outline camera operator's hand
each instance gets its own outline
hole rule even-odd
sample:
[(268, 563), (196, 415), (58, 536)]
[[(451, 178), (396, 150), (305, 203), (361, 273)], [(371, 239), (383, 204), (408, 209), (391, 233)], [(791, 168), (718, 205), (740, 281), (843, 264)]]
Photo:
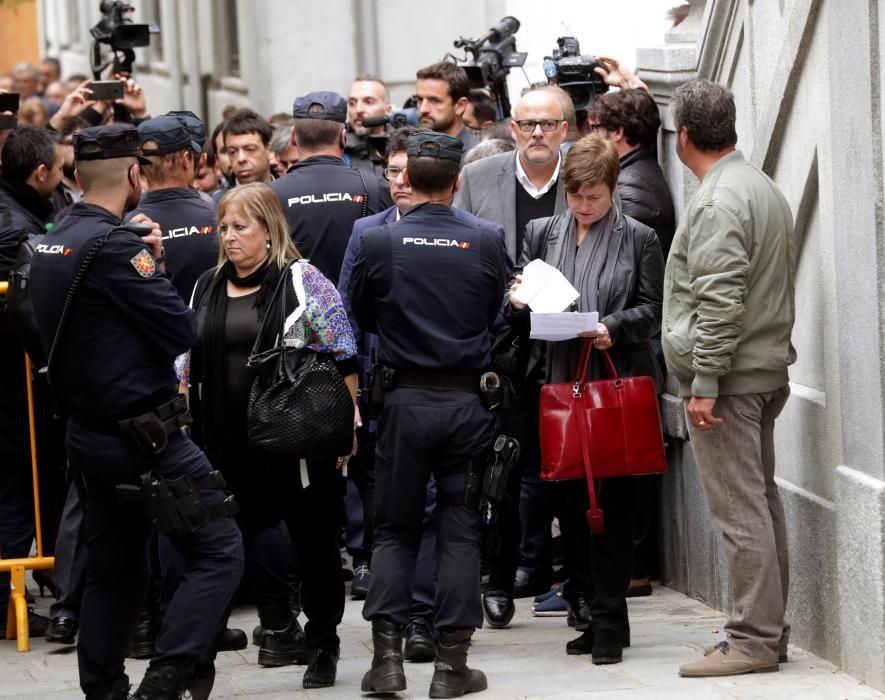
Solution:
[(596, 67), (594, 70), (608, 85), (622, 89), (633, 88), (640, 88), (648, 91), (648, 86), (615, 58), (597, 56), (597, 61), (601, 63), (606, 68)]
[(163, 256), (162, 235), (162, 231), (160, 225), (152, 220), (144, 214), (136, 214), (128, 223), (150, 226), (152, 229), (151, 233), (142, 237), (143, 242), (148, 246), (153, 257), (158, 260)]
[(89, 107), (93, 107), (97, 104), (96, 101), (91, 99), (91, 91), (90, 86), (93, 80), (85, 80), (76, 87), (72, 92), (67, 95), (59, 109), (50, 120), (50, 125), (57, 131), (63, 129), (65, 125), (78, 116)]
[(115, 78), (124, 82), (124, 96), (114, 102), (127, 108), (133, 118), (141, 120), (146, 119), (148, 115), (146, 100), (143, 89), (135, 80), (118, 73)]

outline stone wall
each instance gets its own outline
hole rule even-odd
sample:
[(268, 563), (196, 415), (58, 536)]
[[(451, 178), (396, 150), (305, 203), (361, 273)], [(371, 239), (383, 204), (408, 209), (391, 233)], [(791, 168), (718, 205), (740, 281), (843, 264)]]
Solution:
[[(680, 212), (698, 184), (679, 162), (673, 147), (673, 122), (666, 103), (675, 88), (686, 80), (700, 76), (730, 86), (738, 103), (738, 148), (779, 183), (793, 210), (800, 247), (796, 294), (797, 320), (793, 338), (799, 358), (791, 370), (792, 397), (776, 427), (778, 479), (788, 519), (791, 566), (789, 617), (793, 625), (792, 642), (841, 665), (848, 672), (879, 688), (885, 688), (885, 532), (885, 464), (883, 406), (883, 294), (885, 251), (883, 240), (883, 149), (880, 99), (883, 55), (878, 3), (874, 0), (695, 0), (688, 20), (668, 34), (666, 45), (639, 50), (638, 66), (663, 111), (662, 160)], [(664, 409), (671, 467), (662, 490), (664, 579), (670, 585), (724, 610), (731, 606), (727, 570), (721, 538), (711, 522), (676, 398), (665, 396)]]

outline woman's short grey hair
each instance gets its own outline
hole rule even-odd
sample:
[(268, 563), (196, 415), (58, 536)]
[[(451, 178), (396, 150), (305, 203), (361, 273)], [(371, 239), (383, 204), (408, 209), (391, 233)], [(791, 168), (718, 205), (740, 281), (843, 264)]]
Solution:
[(736, 144), (737, 138), (735, 127), (736, 111), (733, 93), (724, 87), (703, 79), (688, 81), (677, 88), (670, 101), (670, 108), (678, 133), (684, 126), (693, 144), (701, 151), (718, 151)]
[(478, 144), (471, 149), (466, 155), (464, 159), (464, 166), (487, 157), (515, 150), (515, 144), (511, 141), (500, 139), (489, 139)]
[(286, 124), (278, 127), (273, 131), (269, 144), (271, 151), (276, 154), (286, 153), (289, 149), (291, 144), (291, 125)]

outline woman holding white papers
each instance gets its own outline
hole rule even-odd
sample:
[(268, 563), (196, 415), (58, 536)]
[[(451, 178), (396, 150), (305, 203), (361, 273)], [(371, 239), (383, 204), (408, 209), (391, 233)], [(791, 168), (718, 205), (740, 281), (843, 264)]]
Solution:
[[(580, 335), (593, 337), (596, 348), (607, 349), (621, 376), (651, 375), (662, 390), (663, 381), (649, 341), (660, 328), (664, 261), (655, 231), (624, 215), (613, 200), (619, 171), (619, 156), (614, 146), (603, 138), (591, 135), (576, 142), (566, 156), (562, 174), (569, 209), (564, 214), (528, 223), (517, 271), (538, 258), (558, 269), (579, 293), (571, 310), (600, 314), (595, 332)], [(556, 499), (570, 579), (565, 594), (570, 599), (583, 595), (590, 603), (592, 622), (585, 634), (567, 644), (567, 654), (593, 654), (593, 664), (618, 663), (622, 658), (622, 648), (629, 645), (629, 626), (625, 596), (631, 576), (633, 551), (633, 478), (604, 479), (599, 489), (600, 505), (606, 512), (605, 533), (591, 536), (585, 519), (587, 492), (583, 482), (558, 482)], [(582, 338), (546, 344), (546, 383), (561, 383), (575, 379)], [(514, 325), (528, 324), (530, 307), (510, 297), (506, 310)], [(588, 380), (605, 377), (598, 353), (594, 353)], [(523, 278), (517, 275), (510, 294), (517, 290)]]

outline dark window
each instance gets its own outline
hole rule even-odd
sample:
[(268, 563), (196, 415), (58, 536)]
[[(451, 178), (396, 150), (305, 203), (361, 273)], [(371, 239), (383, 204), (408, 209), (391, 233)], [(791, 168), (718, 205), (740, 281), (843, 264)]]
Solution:
[(237, 0), (225, 0), (225, 18), (228, 55), (227, 75), (239, 76), (241, 71), (240, 56), (240, 46), (238, 33), (237, 10)]

